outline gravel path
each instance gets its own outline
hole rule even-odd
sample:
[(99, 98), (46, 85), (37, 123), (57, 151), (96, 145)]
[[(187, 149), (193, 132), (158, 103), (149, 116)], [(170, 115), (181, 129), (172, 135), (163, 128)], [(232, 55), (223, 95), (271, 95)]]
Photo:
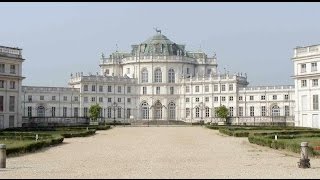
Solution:
[(261, 178), (320, 178), (320, 159), (311, 158), (311, 169), (301, 169), (296, 166), (299, 159), (299, 154), (286, 153), (284, 152), (250, 144), (246, 138), (238, 138), (221, 135), (216, 130), (212, 130), (201, 127), (117, 127), (110, 130), (104, 131), (97, 131), (96, 135), (90, 137), (65, 139), (63, 144), (36, 152), (17, 157), (12, 157), (7, 159), (7, 169), (0, 169), (0, 178)]

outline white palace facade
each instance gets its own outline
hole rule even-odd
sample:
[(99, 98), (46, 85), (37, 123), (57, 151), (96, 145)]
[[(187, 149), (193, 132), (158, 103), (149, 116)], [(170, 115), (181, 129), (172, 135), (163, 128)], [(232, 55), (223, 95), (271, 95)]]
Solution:
[(102, 121), (117, 121), (126, 122), (142, 120), (176, 120), (188, 122), (218, 122), (214, 109), (224, 104), (229, 110), (231, 123), (235, 124), (283, 121), (294, 123), (295, 107), (295, 89), (293, 85), (275, 86), (260, 86), (252, 87), (248, 86), (247, 76), (241, 73), (231, 74), (227, 72), (219, 74), (216, 56), (210, 57), (202, 51), (193, 52), (187, 51), (184, 45), (174, 43), (158, 31), (154, 36), (141, 43), (133, 45), (131, 52), (115, 52), (106, 57), (102, 54), (100, 62), (100, 72), (94, 75), (85, 75), (81, 72), (72, 74), (69, 83), (69, 87), (45, 87), (23, 86), (21, 92), (22, 117), (87, 117), (90, 105), (98, 103), (102, 107), (101, 116)]

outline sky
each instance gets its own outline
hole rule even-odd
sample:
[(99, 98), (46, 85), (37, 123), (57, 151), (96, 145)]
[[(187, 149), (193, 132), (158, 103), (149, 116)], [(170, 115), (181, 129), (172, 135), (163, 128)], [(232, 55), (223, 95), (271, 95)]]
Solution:
[(0, 15), (1, 19), (0, 34), (0, 45), (22, 48), (24, 58), (22, 75), (26, 77), (21, 84), (31, 86), (58, 86), (67, 87), (71, 73), (80, 72), (85, 74), (100, 72), (99, 65), (101, 53), (108, 55), (117, 50), (130, 52), (132, 44), (139, 44), (155, 34), (154, 27), (161, 29), (163, 34), (173, 41), (179, 44), (186, 44), (186, 51), (196, 51), (200, 49), (210, 56), (216, 53), (219, 71), (224, 72), (224, 68), (232, 74), (238, 72), (247, 73), (249, 86), (280, 85), (293, 85), (293, 64), (292, 59), (294, 47), (320, 44), (320, 24), (318, 20), (320, 16), (320, 3), (284, 3), (258, 2), (254, 3), (218, 2), (184, 3), (158, 2), (105, 2), (83, 3), (77, 2), (26, 3), (20, 2), (8, 3), (0, 3)]

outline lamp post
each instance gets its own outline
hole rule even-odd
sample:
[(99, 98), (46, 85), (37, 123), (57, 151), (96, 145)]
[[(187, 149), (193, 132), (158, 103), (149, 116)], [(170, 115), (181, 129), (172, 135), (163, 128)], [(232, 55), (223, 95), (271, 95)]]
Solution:
[(114, 127), (116, 123), (116, 119), (115, 114), (116, 108), (120, 107), (120, 108), (122, 107), (118, 106), (119, 105), (115, 102), (112, 102), (114, 103), (110, 106), (107, 106), (113, 109), (114, 114), (114, 118), (112, 119), (114, 119), (113, 123), (114, 121)]

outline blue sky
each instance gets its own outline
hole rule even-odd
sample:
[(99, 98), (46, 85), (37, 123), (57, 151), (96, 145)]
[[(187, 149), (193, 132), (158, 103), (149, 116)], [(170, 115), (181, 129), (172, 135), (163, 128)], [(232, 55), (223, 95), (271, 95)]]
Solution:
[(71, 72), (95, 73), (99, 71), (99, 59), (103, 51), (107, 55), (116, 50), (116, 43), (120, 51), (130, 51), (132, 44), (137, 44), (147, 39), (155, 33), (154, 27), (160, 28), (163, 34), (173, 41), (180, 44), (186, 44), (186, 49), (192, 51), (201, 49), (209, 55), (217, 54), (218, 62), (218, 67), (222, 72), (225, 67), (230, 73), (239, 72), (247, 73), (250, 85), (282, 85), (293, 84), (293, 64), (291, 60), (293, 53), (293, 49), (297, 46), (305, 46), (320, 43), (320, 24), (318, 20), (320, 16), (320, 3), (237, 3), (233, 2), (221, 3), (214, 2), (202, 3), (146, 3), (140, 2), (130, 3), (126, 2), (114, 3), (103, 2), (85, 3), (0, 3), (0, 15), (1, 19), (0, 36), (0, 45), (18, 47), (23, 48), (23, 55), (26, 60), (23, 64), (23, 75), (27, 78), (23, 81), (23, 85), (47, 86), (67, 86)]

